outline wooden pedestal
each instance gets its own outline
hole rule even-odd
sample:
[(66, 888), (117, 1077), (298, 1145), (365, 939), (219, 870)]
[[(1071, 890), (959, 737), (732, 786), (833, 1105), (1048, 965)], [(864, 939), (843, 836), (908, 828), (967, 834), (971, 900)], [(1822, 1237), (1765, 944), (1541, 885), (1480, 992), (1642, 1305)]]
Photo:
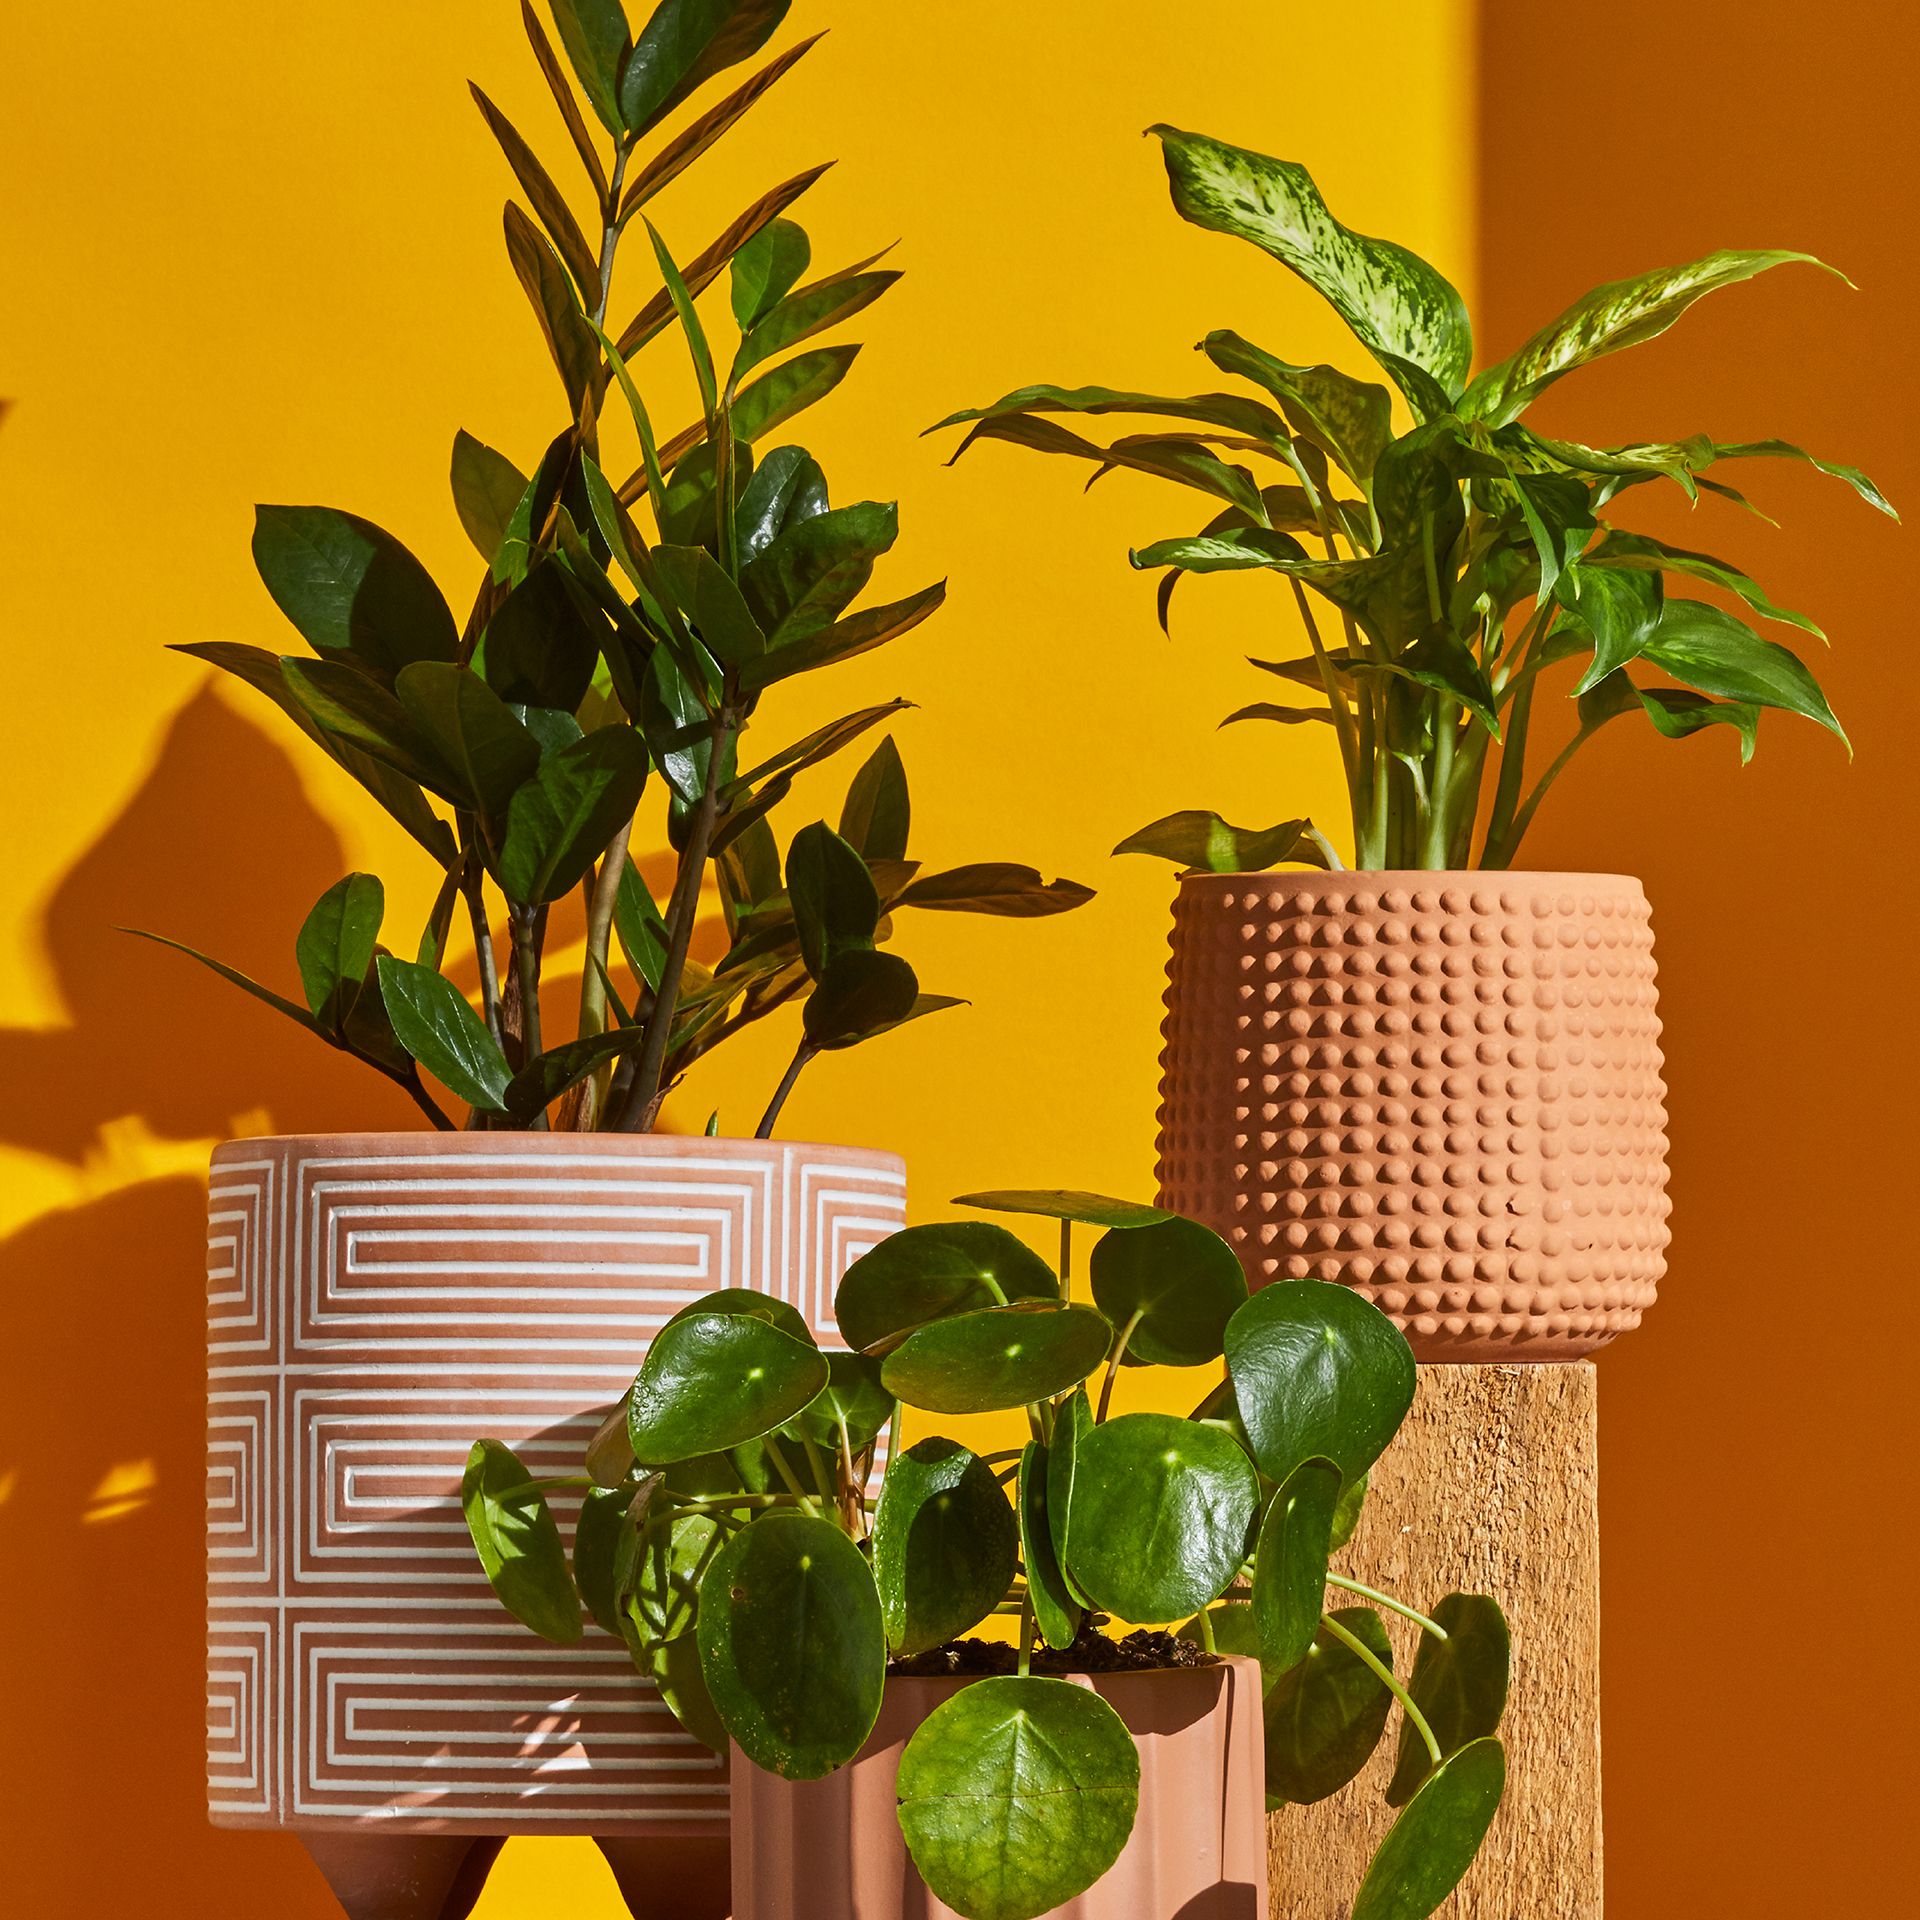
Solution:
[[(1336, 1560), (1337, 1569), (1423, 1607), (1453, 1589), (1492, 1593), (1509, 1616), (1513, 1635), (1512, 1691), (1502, 1733), (1510, 1756), (1506, 1796), (1478, 1861), (1440, 1912), (1441, 1920), (1600, 1920), (1602, 1905), (1596, 1374), (1591, 1361), (1571, 1365), (1423, 1365), (1415, 1404), (1399, 1437), (1375, 1469), (1360, 1527)], [(1393, 1766), (1393, 1745), (1387, 1741), (1361, 1777), (1325, 1803), (1273, 1814), (1269, 1828), (1273, 1920), (1345, 1920), (1371, 1854), (1393, 1817), (1382, 1796)], [(1399, 1673), (1410, 1672), (1416, 1630), (1389, 1615)]]

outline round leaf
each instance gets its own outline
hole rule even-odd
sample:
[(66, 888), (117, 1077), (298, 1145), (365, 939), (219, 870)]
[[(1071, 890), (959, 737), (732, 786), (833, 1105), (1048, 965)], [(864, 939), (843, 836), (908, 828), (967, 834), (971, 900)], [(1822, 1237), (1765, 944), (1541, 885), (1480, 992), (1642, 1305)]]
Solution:
[(1021, 1558), (1036, 1622), (1043, 1639), (1054, 1648), (1070, 1646), (1080, 1630), (1082, 1610), (1067, 1587), (1053, 1546), (1048, 1510), (1049, 1449), (1031, 1440), (1023, 1450), (1018, 1476), (1018, 1512)]
[[(1484, 1595), (1449, 1593), (1434, 1609), (1432, 1617), (1449, 1635), (1444, 1643), (1423, 1632), (1408, 1689), (1440, 1744), (1443, 1757), (1497, 1731), (1506, 1704), (1510, 1667), (1510, 1642), (1507, 1621), (1496, 1600)], [(1406, 1804), (1432, 1768), (1427, 1747), (1411, 1723), (1403, 1720), (1395, 1772), (1385, 1795), (1390, 1806)]]
[(876, 1514), (872, 1548), (874, 1580), (879, 1592), (888, 1645), (897, 1654), (911, 1654), (944, 1644), (977, 1625), (1008, 1592), (1017, 1566), (1019, 1538), (1012, 1508), (989, 1467), (975, 1453), (951, 1440), (930, 1437), (905, 1450), (889, 1462)]
[(728, 1732), (714, 1705), (701, 1664), (697, 1635), (691, 1632), (652, 1645), (644, 1655), (643, 1669), (653, 1680), (662, 1700), (682, 1727), (714, 1752), (724, 1756), (727, 1750)]
[(813, 1336), (803, 1315), (789, 1303), (753, 1288), (731, 1287), (715, 1290), (701, 1296), (676, 1312), (664, 1324), (662, 1330), (702, 1313), (723, 1313), (757, 1319), (811, 1345)]
[[(1389, 1688), (1350, 1648), (1323, 1629), (1318, 1631), (1305, 1658), (1275, 1682), (1265, 1701), (1266, 1787), (1269, 1799), (1309, 1805), (1326, 1798), (1360, 1774), (1378, 1744), (1395, 1700)], [(1338, 1610), (1332, 1617), (1391, 1669), (1392, 1645), (1380, 1616), (1368, 1607)]]
[(1329, 1544), (1331, 1552), (1336, 1552), (1350, 1541), (1359, 1523), (1369, 1485), (1368, 1476), (1363, 1474), (1358, 1479), (1343, 1485), (1334, 1515)]
[(1164, 1209), (1080, 1191), (1068, 1190), (998, 1190), (957, 1196), (954, 1203), (992, 1211), (1031, 1214), (1109, 1228), (1140, 1228), (1177, 1217)]
[(885, 1680), (886, 1644), (879, 1599), (868, 1564), (849, 1538), (830, 1522), (790, 1511), (773, 1511), (739, 1531), (716, 1556), (701, 1584), (697, 1634), (702, 1668), (715, 1708), (731, 1737), (754, 1764), (788, 1779), (818, 1779), (853, 1758), (865, 1743), (879, 1712)]
[(585, 1493), (576, 1525), (572, 1560), (575, 1583), (595, 1622), (610, 1634), (621, 1635), (626, 1601), (638, 1578), (642, 1531), (653, 1496), (663, 1483), (661, 1474), (648, 1475), (637, 1487), (593, 1487)]
[(1095, 1692), (1058, 1679), (1001, 1675), (966, 1686), (929, 1715), (905, 1746), (897, 1778), (900, 1824), (916, 1868), (938, 1899), (974, 1920), (1033, 1920), (1093, 1886), (1115, 1862), (1131, 1833), (1139, 1798), (1139, 1754), (1120, 1716)]
[(1374, 1856), (1353, 1908), (1351, 1920), (1426, 1920), (1449, 1895), (1471, 1865), (1497, 1809), (1505, 1784), (1505, 1755), (1498, 1739), (1479, 1739), (1453, 1756), (1431, 1775), (1401, 1813)]
[(1349, 1482), (1366, 1472), (1395, 1434), (1412, 1401), (1417, 1373), (1410, 1347), (1389, 1319), (1360, 1295), (1335, 1283), (1300, 1280), (1276, 1282), (1261, 1289), (1235, 1313), (1226, 1331), (1225, 1350), (1239, 1408), (1256, 1462), (1267, 1479), (1283, 1483), (1302, 1461), (1317, 1457), (1332, 1461)]
[(1030, 1303), (969, 1312), (921, 1326), (883, 1361), (882, 1378), (888, 1390), (911, 1405), (938, 1413), (975, 1413), (1010, 1408), (1049, 1398), (1083, 1381), (1103, 1360), (1113, 1337), (1110, 1325), (1095, 1309), (1079, 1305)]
[(1261, 1642), (1263, 1670), (1272, 1680), (1289, 1671), (1306, 1656), (1316, 1634), (1323, 1609), (1332, 1526), (1341, 1491), (1339, 1470), (1323, 1459), (1304, 1461), (1274, 1495), (1261, 1525), (1255, 1560), (1252, 1602)]
[(897, 955), (856, 948), (840, 952), (828, 963), (816, 987), (802, 1005), (802, 1021), (807, 1040), (818, 1049), (843, 1047), (908, 1017), (918, 996), (918, 980), (911, 966)]
[(1069, 1527), (1069, 1564), (1076, 1582), (1094, 1604), (1131, 1622), (1182, 1620), (1215, 1599), (1234, 1579), (1245, 1559), (1247, 1532), (1259, 1498), (1254, 1470), (1230, 1434), (1174, 1416), (1140, 1411), (1097, 1425), (1078, 1441)]
[(1050, 1299), (1058, 1295), (1057, 1281), (1047, 1263), (1006, 1229), (984, 1222), (954, 1222), (911, 1227), (890, 1235), (849, 1266), (835, 1294), (834, 1314), (841, 1333), (855, 1349), (865, 1350), (925, 1322), (1015, 1299)]
[(1197, 1222), (1177, 1216), (1142, 1228), (1109, 1231), (1093, 1247), (1089, 1269), (1094, 1300), (1117, 1327), (1140, 1314), (1124, 1358), (1136, 1364), (1198, 1366), (1220, 1358), (1227, 1323), (1248, 1298), (1247, 1280), (1236, 1253), (1219, 1235)]
[[(1214, 1650), (1223, 1655), (1239, 1655), (1258, 1659), (1259, 1643), (1251, 1606), (1242, 1601), (1216, 1604), (1207, 1610), (1207, 1619), (1212, 1631)], [(1194, 1644), (1206, 1644), (1195, 1618), (1180, 1629), (1178, 1637)]]
[(747, 1313), (702, 1311), (670, 1323), (656, 1336), (631, 1390), (628, 1403), (629, 1436), (636, 1458), (649, 1465), (665, 1465), (740, 1445), (782, 1426), (811, 1402), (829, 1380), (828, 1362), (812, 1344)]
[(847, 1448), (856, 1454), (874, 1440), (893, 1416), (896, 1402), (882, 1383), (879, 1362), (858, 1354), (835, 1352), (828, 1354), (829, 1383), (816, 1399), (780, 1431), (793, 1439), (811, 1439), (817, 1445), (838, 1453), (844, 1436)]
[(725, 1538), (717, 1520), (696, 1513), (650, 1533), (638, 1557), (633, 1587), (624, 1604), (625, 1636), (643, 1668), (647, 1651), (654, 1645), (693, 1633), (696, 1622), (700, 1581)]
[(534, 1632), (557, 1644), (572, 1644), (582, 1638), (581, 1606), (558, 1528), (541, 1490), (528, 1484), (531, 1476), (515, 1454), (500, 1441), (482, 1438), (471, 1449), (462, 1482), (462, 1504), (469, 1532), (487, 1577), (504, 1606)]

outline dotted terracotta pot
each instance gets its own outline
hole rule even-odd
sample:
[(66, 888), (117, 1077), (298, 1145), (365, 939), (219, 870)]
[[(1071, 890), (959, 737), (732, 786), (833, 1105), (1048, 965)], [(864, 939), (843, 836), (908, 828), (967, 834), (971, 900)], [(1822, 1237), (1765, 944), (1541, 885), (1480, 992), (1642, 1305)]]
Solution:
[[(848, 1263), (904, 1222), (904, 1167), (893, 1154), (787, 1142), (554, 1134), (423, 1133), (240, 1140), (216, 1150), (209, 1187), (208, 1767), (210, 1815), (218, 1825), (295, 1828), (324, 1838), (322, 1868), (355, 1893), (349, 1911), (388, 1914), (392, 1884), (411, 1886), (440, 1915), (439, 1881), (473, 1877), (476, 1862), (453, 1841), (520, 1832), (585, 1833), (634, 1848), (707, 1838), (723, 1868), (729, 1787), (724, 1763), (681, 1730), (615, 1639), (589, 1623), (577, 1646), (549, 1646), (518, 1625), (493, 1599), (466, 1537), (458, 1491), (469, 1443), (483, 1435), (506, 1440), (537, 1475), (574, 1473), (600, 1413), (624, 1393), (654, 1333), (673, 1313), (713, 1287), (755, 1287), (793, 1304), (826, 1346), (842, 1346), (830, 1316), (834, 1287)], [(570, 1538), (578, 1495), (556, 1491), (552, 1505)], [(397, 1849), (409, 1834), (438, 1843)]]
[(1608, 874), (1394, 872), (1184, 876), (1176, 906), (1165, 1020), (1159, 1162), (1162, 1203), (1209, 1222), (1236, 1244), (1253, 1284), (1306, 1276), (1349, 1284), (1390, 1313), (1423, 1361), (1572, 1360), (1636, 1327), (1664, 1271), (1667, 1224), (1665, 1109), (1649, 909), (1638, 881)]

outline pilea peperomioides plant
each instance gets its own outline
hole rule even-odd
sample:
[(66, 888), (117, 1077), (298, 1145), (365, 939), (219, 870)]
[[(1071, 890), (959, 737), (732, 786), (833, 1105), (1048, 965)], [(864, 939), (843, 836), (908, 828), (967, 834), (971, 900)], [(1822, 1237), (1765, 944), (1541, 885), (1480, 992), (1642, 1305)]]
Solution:
[[(976, 1220), (921, 1226), (892, 1235), (847, 1270), (834, 1313), (854, 1352), (822, 1352), (794, 1308), (739, 1289), (706, 1295), (667, 1323), (573, 1479), (535, 1480), (498, 1441), (473, 1446), (463, 1490), (469, 1528), (495, 1592), (520, 1621), (558, 1643), (580, 1638), (583, 1611), (624, 1642), (689, 1731), (787, 1779), (817, 1779), (855, 1758), (876, 1723), (891, 1662), (928, 1657), (997, 1615), (1018, 1626), (1003, 1672), (964, 1687), (919, 1724), (898, 1769), (899, 1826), (932, 1891), (971, 1920), (1027, 1920), (1086, 1890), (1112, 1867), (1133, 1828), (1141, 1770), (1131, 1734), (1100, 1696), (1065, 1682), (1109, 1618), (1173, 1625), (1206, 1649), (1257, 1656), (1265, 1681), (1268, 1805), (1323, 1800), (1361, 1772), (1399, 1704), (1403, 1727), (1389, 1799), (1402, 1808), (1355, 1901), (1354, 1920), (1417, 1920), (1444, 1900), (1475, 1855), (1504, 1787), (1505, 1620), (1491, 1597), (1450, 1593), (1426, 1616), (1329, 1568), (1358, 1518), (1369, 1471), (1409, 1410), (1416, 1372), (1406, 1341), (1380, 1312), (1347, 1288), (1305, 1280), (1252, 1294), (1233, 1251), (1208, 1228), (1162, 1210), (1078, 1192), (970, 1194), (961, 1204), (1060, 1221), (1057, 1270), (1004, 1227)], [(1122, 1367), (1216, 1368), (1226, 1367), (1189, 1416), (1109, 1410)], [(1027, 1444), (986, 1455), (937, 1435), (898, 1446), (902, 1406), (940, 1416), (1024, 1409)], [(1406, 1680), (1373, 1605), (1325, 1607), (1328, 1588), (1416, 1621), (1425, 1637)], [(1073, 1223), (1099, 1227), (1080, 1299), (1070, 1279)], [(571, 1559), (546, 1491), (579, 1490)], [(887, 1451), (877, 1499), (868, 1478)]]
[[(1098, 387), (1030, 386), (940, 424), (974, 423), (964, 443), (995, 438), (1092, 463), (1095, 479), (1119, 469), (1155, 474), (1209, 495), (1218, 508), (1202, 530), (1135, 550), (1133, 565), (1160, 570), (1160, 623), (1182, 574), (1264, 569), (1285, 581), (1306, 631), (1305, 656), (1250, 663), (1280, 680), (1279, 697), (1240, 707), (1228, 721), (1330, 726), (1340, 747), (1359, 868), (1509, 867), (1544, 796), (1577, 748), (1615, 717), (1638, 713), (1669, 739), (1728, 724), (1749, 758), (1763, 708), (1791, 710), (1842, 733), (1805, 663), (1723, 607), (1672, 592), (1704, 582), (1764, 620), (1821, 633), (1806, 615), (1779, 607), (1738, 567), (1615, 524), (1619, 496), (1657, 478), (1746, 507), (1744, 496), (1706, 470), (1755, 456), (1799, 460), (1842, 480), (1882, 513), (1894, 510), (1864, 474), (1773, 439), (1726, 445), (1707, 437), (1599, 448), (1547, 436), (1523, 423), (1528, 405), (1575, 367), (1660, 335), (1701, 295), (1811, 255), (1735, 250), (1595, 289), (1507, 358), (1470, 377), (1474, 340), (1462, 296), (1433, 266), (1403, 247), (1352, 232), (1332, 216), (1303, 166), (1158, 125), (1176, 210), (1192, 224), (1254, 243), (1317, 289), (1376, 361), (1391, 387), (1322, 364), (1296, 365), (1225, 329), (1199, 343), (1212, 367), (1256, 389), (1170, 397)], [(1305, 818), (1248, 831), (1195, 809), (1151, 823), (1120, 846), (1218, 872), (1339, 863), (1327, 839)], [(1529, 757), (1535, 703), (1548, 671), (1564, 664), (1578, 714), (1570, 742)], [(1130, 415), (1179, 423), (1100, 444), (1060, 424), (1054, 416)], [(1395, 388), (1411, 424), (1395, 430)]]
[[(523, 24), (577, 158), (593, 213), (585, 223), (531, 146), (477, 86), (474, 97), (527, 202), (506, 206), (505, 245), (565, 390), (566, 424), (528, 473), (463, 431), (452, 448), (453, 503), (486, 569), (463, 623), (408, 548), (368, 520), (328, 507), (261, 507), (252, 552), (266, 588), (312, 652), (289, 657), (226, 641), (182, 647), (260, 690), (367, 789), (434, 861), (443, 878), (418, 940), (396, 953), (381, 945), (386, 893), (375, 875), (350, 874), (318, 901), (296, 942), (304, 1005), (208, 960), (223, 976), (400, 1084), (438, 1126), (452, 1126), (422, 1072), (468, 1104), (476, 1127), (649, 1130), (678, 1078), (710, 1048), (786, 1005), (799, 1006), (802, 1034), (760, 1130), (765, 1134), (805, 1063), (955, 1001), (921, 993), (911, 965), (883, 949), (897, 907), (1040, 916), (1081, 904), (1088, 890), (1012, 864), (981, 864), (923, 876), (909, 855), (907, 777), (889, 735), (854, 776), (838, 825), (806, 825), (781, 849), (768, 816), (797, 778), (888, 720), (906, 701), (870, 706), (757, 755), (742, 744), (774, 689), (909, 632), (942, 603), (943, 582), (884, 604), (855, 607), (897, 534), (892, 503), (831, 504), (821, 466), (780, 431), (845, 377), (859, 346), (809, 344), (870, 306), (900, 276), (871, 259), (809, 280), (810, 243), (786, 212), (827, 169), (813, 165), (762, 195), (693, 256), (678, 261), (648, 215), (654, 201), (806, 53), (811, 39), (784, 51), (665, 138), (662, 122), (724, 72), (761, 51), (791, 0), (663, 0), (636, 33), (617, 0), (551, 0), (568, 73), (530, 5)], [(692, 359), (700, 417), (660, 442), (629, 363), (669, 332)], [(558, 1036), (541, 1003), (551, 915), (576, 894), (584, 926), (576, 1030)], [(616, 265), (636, 224), (650, 293), (616, 328)], [(654, 807), (673, 874), (658, 902), (642, 877), (642, 807)], [(611, 478), (606, 401), (616, 388), (634, 437), (629, 476)], [(725, 277), (734, 343), (722, 353), (695, 302)], [(457, 921), (471, 937), (478, 1007), (446, 975)], [(695, 958), (695, 925), (709, 892), (717, 897), (722, 950)]]

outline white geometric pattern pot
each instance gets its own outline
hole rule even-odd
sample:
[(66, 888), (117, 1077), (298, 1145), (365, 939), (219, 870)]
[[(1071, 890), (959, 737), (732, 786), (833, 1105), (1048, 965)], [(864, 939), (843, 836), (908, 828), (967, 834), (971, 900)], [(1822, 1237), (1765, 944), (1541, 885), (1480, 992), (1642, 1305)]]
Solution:
[[(654, 1332), (687, 1301), (717, 1286), (751, 1287), (792, 1303), (826, 1345), (841, 1346), (829, 1313), (836, 1282), (850, 1262), (904, 1222), (904, 1166), (891, 1154), (811, 1144), (676, 1137), (422, 1133), (272, 1138), (229, 1142), (214, 1153), (208, 1213), (208, 1808), (217, 1825), (389, 1834), (725, 1835), (728, 1793), (722, 1762), (681, 1731), (616, 1641), (593, 1627), (570, 1649), (540, 1642), (501, 1610), (470, 1550), (457, 1493), (468, 1447), (481, 1434), (506, 1440), (537, 1474), (574, 1472), (599, 1414), (626, 1390)], [(573, 1506), (562, 1494), (553, 1502), (570, 1537)]]

